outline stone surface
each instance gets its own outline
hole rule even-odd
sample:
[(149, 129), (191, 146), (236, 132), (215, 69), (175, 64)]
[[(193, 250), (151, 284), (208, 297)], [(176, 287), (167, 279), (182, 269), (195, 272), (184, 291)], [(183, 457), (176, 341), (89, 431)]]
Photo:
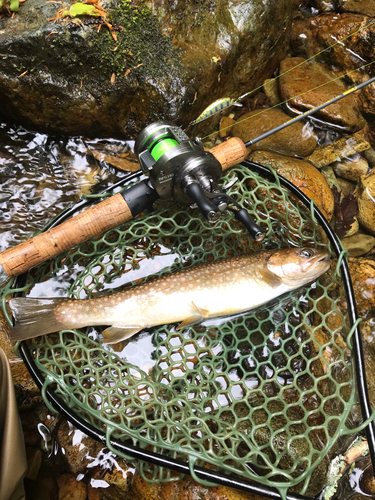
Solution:
[(64, 474), (59, 477), (57, 481), (59, 489), (58, 500), (86, 500), (86, 496), (87, 492), (86, 488), (86, 484), (81, 481), (77, 481), (73, 475), (69, 474)]
[(185, 2), (186, 1), (149, 0), (146, 5), (140, 0), (109, 0), (104, 5), (111, 14), (111, 23), (116, 27), (117, 43), (110, 35), (105, 26), (99, 32), (89, 24), (82, 27), (65, 20), (54, 24), (46, 19), (54, 17), (58, 9), (70, 4), (48, 3), (43, 0), (27, 0), (13, 18), (3, 17), (0, 21), (0, 92), (2, 96), (2, 112), (29, 127), (52, 132), (93, 136), (129, 137), (151, 122), (163, 118), (175, 120), (185, 125), (196, 117), (217, 98), (229, 96), (235, 97), (258, 86), (272, 74), (285, 54), (289, 38), (292, 6), (289, 0), (249, 0)]
[[(249, 148), (251, 150), (264, 150), (292, 156), (307, 156), (316, 148), (317, 141), (310, 128), (299, 122), (290, 126), (257, 143)], [(260, 110), (252, 111), (241, 116), (240, 120), (232, 127), (231, 132), (233, 136), (239, 137), (245, 142), (256, 137), (265, 132), (289, 120), (291, 118), (279, 109), (267, 109), (266, 111)]]
[(371, 315), (372, 310), (375, 306), (375, 260), (367, 259), (363, 257), (353, 258), (349, 259), (349, 268), (352, 280), (359, 317), (366, 319)]
[(339, 189), (337, 189), (341, 192), (341, 196), (343, 197), (353, 193), (356, 187), (356, 185), (344, 179), (338, 178), (337, 177), (337, 182)]
[(375, 171), (372, 171), (371, 173), (361, 179), (357, 186), (355, 193), (357, 197), (358, 203), (358, 219), (360, 223), (366, 230), (375, 235)]
[[(306, 21), (298, 21), (294, 23), (292, 34), (292, 46), (294, 51), (301, 56), (309, 58), (320, 52), (319, 59), (347, 73), (375, 60), (375, 45), (373, 41), (375, 36), (375, 25), (371, 24), (372, 18), (364, 15), (352, 13), (328, 13), (316, 16), (312, 16)], [(375, 113), (375, 84), (370, 84), (357, 93), (363, 111), (369, 113)], [(362, 82), (373, 75), (373, 70), (369, 67), (361, 72), (352, 72), (347, 77), (355, 84)], [(362, 5), (365, 4), (369, 7), (374, 3), (363, 1)]]
[(248, 157), (253, 161), (265, 165), (270, 165), (281, 175), (289, 180), (303, 191), (310, 199), (314, 199), (315, 203), (329, 221), (331, 220), (334, 208), (334, 201), (332, 193), (326, 181), (320, 172), (315, 168), (305, 161), (276, 154), (269, 152), (256, 151)]
[(356, 182), (360, 180), (360, 178), (368, 173), (369, 169), (368, 163), (366, 159), (359, 155), (355, 155), (348, 157), (344, 158), (340, 161), (334, 162), (332, 165), (334, 171), (337, 176), (343, 178), (347, 180)]
[[(344, 92), (346, 88), (343, 82), (339, 80), (332, 81), (338, 76), (325, 65), (320, 63), (312, 62), (305, 62), (304, 58), (297, 57), (284, 59), (280, 65), (280, 74), (279, 83), (280, 93), (283, 101), (287, 100), (286, 106), (290, 108), (292, 112), (296, 109), (297, 111), (302, 112), (309, 110), (331, 99)], [(315, 113), (312, 119), (321, 121), (326, 124), (337, 128), (342, 131), (353, 133), (363, 128), (366, 122), (360, 113), (356, 98), (350, 94), (346, 96), (345, 100), (341, 100)]]
[(357, 13), (372, 17), (375, 17), (375, 3), (370, 0), (338, 0), (339, 6), (346, 11), (354, 13)]
[(317, 147), (311, 155), (305, 158), (308, 161), (317, 168), (320, 168), (331, 164), (343, 158), (354, 155), (355, 153), (363, 151), (369, 148), (370, 146), (369, 142), (365, 139), (361, 130), (352, 135), (344, 137), (326, 146)]
[(349, 257), (359, 257), (369, 252), (375, 245), (375, 238), (369, 235), (361, 233), (357, 233), (355, 236), (346, 237), (341, 240), (344, 247), (349, 253)]
[(279, 91), (278, 80), (272, 79), (266, 79), (263, 85), (263, 89), (266, 95), (269, 99), (272, 106), (274, 106), (278, 105), (281, 101), (281, 97)]

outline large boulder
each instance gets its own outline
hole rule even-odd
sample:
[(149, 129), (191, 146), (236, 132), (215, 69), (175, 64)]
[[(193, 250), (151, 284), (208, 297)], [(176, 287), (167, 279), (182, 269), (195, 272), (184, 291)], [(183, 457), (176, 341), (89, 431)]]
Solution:
[(205, 0), (189, 2), (182, 0), (150, 0), (145, 3), (140, 0), (108, 0), (104, 6), (114, 30), (114, 38), (101, 19), (82, 15), (80, 25), (66, 17), (55, 23), (51, 20), (61, 8), (71, 8), (71, 3), (48, 3), (44, 0), (27, 0), (13, 18), (0, 18), (0, 93), (2, 113), (30, 127), (45, 131), (98, 136), (130, 137), (148, 123), (161, 118), (174, 120), (183, 125), (196, 118), (207, 105), (219, 97), (236, 97), (258, 86), (273, 73), (288, 47), (292, 5), (288, 0)]

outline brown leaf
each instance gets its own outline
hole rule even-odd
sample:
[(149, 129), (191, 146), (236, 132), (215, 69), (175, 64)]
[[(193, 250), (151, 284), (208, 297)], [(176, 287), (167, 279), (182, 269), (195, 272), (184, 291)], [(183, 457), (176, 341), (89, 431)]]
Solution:
[(115, 73), (113, 73), (111, 77), (110, 83), (112, 84), (110, 85), (113, 85), (115, 81), (116, 77)]
[(335, 232), (339, 238), (343, 238), (350, 229), (355, 220), (358, 213), (358, 205), (356, 197), (352, 194), (346, 195), (341, 201), (340, 194), (335, 185), (332, 189), (332, 191), (334, 198)]

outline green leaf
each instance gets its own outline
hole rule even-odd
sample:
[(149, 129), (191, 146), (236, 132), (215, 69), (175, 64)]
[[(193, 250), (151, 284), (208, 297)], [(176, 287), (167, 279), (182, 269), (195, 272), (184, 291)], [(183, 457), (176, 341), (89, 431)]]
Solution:
[(0, 12), (5, 12), (9, 9), (10, 11), (15, 12), (19, 10), (19, 0), (0, 0)]
[(74, 17), (82, 15), (87, 15), (100, 17), (101, 16), (100, 12), (92, 5), (89, 5), (81, 3), (75, 3), (70, 7), (69, 12), (72, 17)]

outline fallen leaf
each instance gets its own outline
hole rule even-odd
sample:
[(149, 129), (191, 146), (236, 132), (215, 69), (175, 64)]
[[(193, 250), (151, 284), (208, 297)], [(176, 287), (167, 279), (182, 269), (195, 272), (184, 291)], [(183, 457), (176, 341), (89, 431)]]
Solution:
[(343, 238), (349, 230), (354, 222), (356, 217), (358, 213), (358, 205), (356, 197), (352, 194), (347, 195), (340, 201), (340, 194), (335, 185), (332, 189), (334, 199), (335, 231), (339, 238)]
[(108, 163), (113, 166), (121, 170), (126, 171), (135, 172), (140, 168), (138, 162), (134, 163), (124, 158), (121, 158), (114, 156), (101, 152), (93, 150), (87, 149), (87, 153), (92, 155), (96, 160)]
[(113, 73), (111, 77), (110, 83), (112, 84), (110, 85), (113, 85), (115, 81), (116, 77), (115, 73)]
[(18, 76), (19, 78), (24, 76), (24, 74), (25, 76), (28, 71), (28, 68), (27, 70)]
[(131, 71), (131, 69), (127, 69), (124, 74), (125, 77), (128, 76)]
[(143, 63), (141, 63), (139, 64), (132, 69), (136, 69), (143, 65)]

